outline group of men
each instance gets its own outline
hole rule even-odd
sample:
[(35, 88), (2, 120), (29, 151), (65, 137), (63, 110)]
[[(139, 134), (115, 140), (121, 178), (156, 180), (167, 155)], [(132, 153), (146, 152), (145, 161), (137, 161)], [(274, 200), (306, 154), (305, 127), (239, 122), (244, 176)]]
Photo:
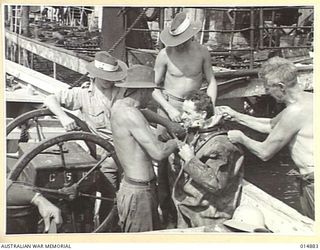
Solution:
[[(268, 160), (283, 147), (288, 144), (293, 159), (300, 171), (302, 207), (305, 214), (314, 219), (313, 148), (313, 111), (312, 94), (301, 90), (297, 82), (297, 70), (292, 62), (282, 58), (272, 58), (262, 67), (261, 76), (264, 80), (267, 93), (271, 94), (277, 101), (285, 103), (286, 108), (273, 119), (252, 117), (238, 112), (226, 106), (216, 107), (217, 85), (212, 71), (210, 55), (208, 49), (194, 40), (194, 36), (199, 32), (201, 25), (191, 21), (185, 13), (178, 13), (169, 26), (161, 32), (160, 39), (167, 46), (158, 53), (154, 69), (148, 66), (136, 65), (129, 68), (121, 61), (116, 59), (106, 52), (97, 52), (94, 61), (88, 64), (87, 69), (92, 79), (90, 83), (57, 93), (47, 98), (45, 103), (57, 116), (67, 131), (76, 128), (75, 122), (67, 116), (62, 107), (72, 110), (80, 110), (82, 117), (88, 124), (92, 131), (112, 141), (123, 172), (120, 176), (119, 167), (112, 160), (103, 165), (101, 169), (112, 184), (116, 194), (119, 219), (119, 223), (123, 232), (139, 232), (164, 229), (166, 216), (174, 212), (176, 226), (180, 228), (201, 226), (220, 225), (224, 221), (231, 218), (240, 201), (243, 172), (243, 146), (263, 160)], [(238, 130), (226, 131), (221, 120), (231, 120), (261, 132), (269, 134), (265, 141), (259, 142), (251, 139)], [(158, 115), (145, 108), (152, 97), (159, 104)], [(206, 93), (200, 91), (204, 78), (208, 84)], [(157, 130), (150, 127), (150, 122), (159, 124)], [(53, 217), (59, 216), (56, 212)]]

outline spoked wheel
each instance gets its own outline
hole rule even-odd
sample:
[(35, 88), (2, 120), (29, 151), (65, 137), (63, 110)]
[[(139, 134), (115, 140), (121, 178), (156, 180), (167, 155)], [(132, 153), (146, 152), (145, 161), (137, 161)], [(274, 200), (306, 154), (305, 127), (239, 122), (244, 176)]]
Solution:
[[(99, 169), (102, 165), (112, 163), (120, 166), (112, 145), (104, 139), (94, 134), (86, 132), (70, 132), (65, 134), (50, 138), (42, 141), (37, 146), (30, 146), (29, 143), (22, 143), (21, 150), (26, 152), (18, 159), (8, 178), (14, 181), (18, 181), (30, 183), (47, 198), (60, 208), (62, 212), (64, 223), (62, 232), (111, 232), (117, 212), (115, 204), (115, 190), (108, 180)], [(84, 146), (80, 146), (81, 141), (99, 146), (100, 152), (96, 159), (91, 155), (96, 153), (92, 152), (90, 148), (85, 149)]]
[[(54, 114), (47, 108), (42, 108), (44, 109), (35, 110), (25, 113), (19, 116), (9, 123), (6, 128), (6, 133), (7, 137), (15, 128), (25, 125), (29, 130), (31, 127), (35, 127), (37, 132), (38, 140), (39, 141), (40, 141), (47, 138), (43, 136), (41, 129), (43, 125), (44, 121), (39, 120), (40, 117), (49, 116), (54, 116)], [(67, 111), (65, 111), (71, 118), (75, 120), (76, 123), (79, 128), (80, 129), (85, 132), (90, 132), (90, 130), (85, 122), (78, 118), (78, 117)]]
[[(47, 108), (42, 108), (44, 109), (35, 110), (25, 113), (19, 116), (13, 120), (7, 125), (6, 130), (7, 142), (13, 141), (12, 145), (7, 145), (7, 158), (17, 158), (18, 144), (20, 142), (29, 142), (27, 141), (39, 142), (48, 138), (61, 134), (65, 133), (65, 131), (60, 123), (59, 119), (43, 119), (43, 117), (51, 116), (54, 117), (55, 115)], [(66, 110), (65, 111), (69, 117), (75, 120), (78, 127), (77, 129), (86, 132), (90, 132), (88, 125), (82, 120), (73, 114)], [(94, 150), (95, 145), (88, 142), (88, 147), (92, 149), (92, 153), (94, 156)], [(19, 135), (13, 135), (15, 131), (19, 133)], [(46, 131), (46, 129), (49, 130), (51, 131)], [(16, 140), (18, 142), (13, 142)]]

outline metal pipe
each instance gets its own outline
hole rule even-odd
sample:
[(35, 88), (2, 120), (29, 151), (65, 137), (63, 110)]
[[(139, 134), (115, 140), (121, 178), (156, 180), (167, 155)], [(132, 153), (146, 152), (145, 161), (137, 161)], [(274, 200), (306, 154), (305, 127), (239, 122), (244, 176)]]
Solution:
[(259, 11), (259, 15), (260, 19), (259, 24), (260, 42), (260, 46), (262, 49), (264, 45), (263, 40), (264, 40), (263, 33), (264, 26), (263, 13), (263, 8), (260, 8)]
[[(223, 33), (240, 32), (250, 30), (250, 28), (245, 28), (243, 29), (227, 30), (204, 30), (201, 32), (218, 32)], [(153, 32), (160, 32), (163, 30), (159, 29), (160, 30), (154, 29), (153, 30), (147, 29), (139, 28), (135, 28), (131, 30), (146, 32), (152, 31)]]
[(293, 49), (306, 48), (310, 48), (310, 49), (314, 47), (312, 46), (285, 46), (281, 47), (267, 47), (259, 48), (259, 47), (256, 49), (262, 49), (260, 50), (269, 49)]
[[(271, 32), (271, 36), (269, 38), (269, 46), (270, 48), (272, 44), (272, 40), (274, 36), (274, 29), (272, 29)], [(273, 28), (274, 24), (275, 17), (275, 13), (273, 10), (272, 12), (272, 16), (271, 25)]]
[(250, 30), (251, 28), (250, 33), (250, 69), (254, 68), (253, 67), (254, 59), (254, 8), (251, 8), (250, 13)]
[[(293, 8), (291, 7), (281, 6), (283, 7), (261, 7), (265, 10), (273, 11), (276, 10), (281, 10), (285, 8)], [(236, 9), (236, 11), (247, 12), (251, 11), (250, 10), (249, 6), (248, 8), (236, 7), (232, 7)], [(218, 7), (214, 8), (208, 8), (208, 9), (216, 11), (227, 11), (231, 9), (229, 8), (221, 8)], [(314, 7), (302, 6), (294, 6), (300, 9), (314, 9)]]
[(56, 64), (57, 63), (53, 62), (53, 78), (56, 79), (57, 77), (57, 69)]
[[(162, 8), (160, 9), (159, 20), (159, 29), (162, 31), (164, 28), (164, 19), (165, 15), (164, 8)], [(162, 43), (160, 39), (159, 40), (159, 45), (160, 49), (164, 48), (164, 44)]]
[(304, 28), (313, 28), (313, 26), (279, 26), (275, 27), (263, 27), (266, 29), (274, 29), (272, 30), (281, 29), (289, 29)]
[[(234, 32), (235, 31), (232, 31), (231, 34), (229, 46), (229, 49), (232, 49), (233, 47)], [(236, 30), (235, 29), (236, 19), (236, 11), (234, 11), (234, 16), (232, 22), (232, 30)]]
[(137, 28), (133, 28), (132, 31), (137, 31), (152, 32), (161, 32), (161, 30), (159, 29), (149, 29)]

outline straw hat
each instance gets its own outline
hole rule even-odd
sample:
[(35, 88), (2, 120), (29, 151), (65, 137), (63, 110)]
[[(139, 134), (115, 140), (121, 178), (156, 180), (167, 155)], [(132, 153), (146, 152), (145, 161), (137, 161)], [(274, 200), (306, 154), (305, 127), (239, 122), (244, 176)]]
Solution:
[(225, 221), (223, 224), (229, 227), (237, 229), (242, 231), (249, 232), (271, 232), (266, 227), (263, 213), (256, 207), (243, 205), (239, 205), (241, 206), (237, 207), (233, 215), (232, 219)]
[(155, 83), (154, 84), (155, 78), (155, 73), (152, 67), (141, 65), (135, 65), (131, 67), (130, 67), (127, 72), (127, 77), (124, 83), (117, 83), (114, 85), (118, 87), (131, 88), (155, 88), (157, 87)]
[(165, 29), (160, 33), (160, 39), (166, 46), (170, 47), (174, 47), (181, 44), (185, 42), (191, 38), (198, 33), (201, 29), (201, 23), (199, 22), (192, 23), (185, 13), (181, 12), (181, 13), (177, 14), (173, 20), (170, 26), (170, 27), (163, 28)]
[(106, 51), (102, 51), (96, 53), (94, 61), (87, 64), (86, 68), (90, 74), (94, 77), (95, 77), (110, 81), (118, 81), (122, 80), (126, 77), (127, 73), (127, 67), (125, 63), (120, 60), (119, 60), (112, 56), (107, 52)]

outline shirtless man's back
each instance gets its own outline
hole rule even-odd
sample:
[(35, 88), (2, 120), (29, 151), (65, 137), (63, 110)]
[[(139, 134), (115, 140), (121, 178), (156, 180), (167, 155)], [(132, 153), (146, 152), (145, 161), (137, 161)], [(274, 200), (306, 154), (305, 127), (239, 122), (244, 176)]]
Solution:
[(160, 224), (158, 212), (158, 204), (156, 190), (156, 181), (155, 174), (153, 169), (152, 160), (160, 160), (170, 155), (177, 147), (175, 140), (170, 140), (165, 143), (158, 141), (146, 120), (139, 109), (145, 107), (151, 97), (152, 90), (156, 86), (154, 83), (154, 72), (152, 68), (146, 66), (138, 65), (128, 69), (128, 76), (125, 83), (117, 84), (118, 87), (126, 87), (131, 91), (130, 96), (116, 102), (113, 107), (111, 113), (111, 125), (115, 149), (118, 157), (123, 169), (124, 174), (117, 197), (117, 203), (121, 227), (124, 232), (140, 232), (160, 229)]
[(113, 128), (113, 133), (114, 145), (121, 164), (124, 170), (125, 176), (140, 181), (149, 181), (155, 178), (155, 174), (153, 169), (152, 160), (160, 160), (167, 156), (172, 152), (176, 145), (173, 139), (165, 143), (158, 141), (150, 127), (150, 126), (142, 114), (136, 107), (130, 106), (130, 100), (119, 100), (112, 109), (112, 115), (111, 124)]

